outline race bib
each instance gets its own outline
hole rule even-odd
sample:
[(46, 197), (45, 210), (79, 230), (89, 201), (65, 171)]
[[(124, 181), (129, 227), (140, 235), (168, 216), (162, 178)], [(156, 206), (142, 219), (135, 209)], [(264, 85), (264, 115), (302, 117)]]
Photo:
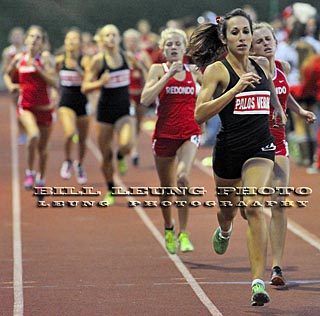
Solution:
[(269, 114), (270, 110), (270, 91), (251, 91), (247, 92), (238, 93), (235, 97), (235, 102), (234, 109), (233, 113), (242, 115), (245, 114)]
[(115, 72), (110, 72), (110, 78), (108, 82), (103, 86), (106, 88), (116, 88), (128, 86), (130, 83), (130, 70), (128, 69), (122, 69), (124, 70), (113, 71)]

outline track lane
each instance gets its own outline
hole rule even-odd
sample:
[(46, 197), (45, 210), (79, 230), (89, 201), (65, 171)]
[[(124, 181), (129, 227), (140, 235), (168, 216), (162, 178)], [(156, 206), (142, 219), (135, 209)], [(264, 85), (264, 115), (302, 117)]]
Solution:
[[(128, 208), (127, 201), (124, 197), (117, 198), (116, 206), (108, 208), (37, 208), (34, 197), (24, 191), (21, 184), (24, 300), (24, 315), (50, 315), (127, 315), (135, 312), (144, 315), (210, 315), (209, 311), (199, 300), (158, 242), (142, 222), (133, 209)], [(319, 251), (289, 232), (285, 257), (286, 275), (291, 282), (288, 291), (278, 291), (270, 289), (272, 302), (263, 308), (253, 308), (249, 306), (249, 285), (250, 275), (245, 242), (245, 222), (238, 216), (236, 220), (234, 233), (228, 254), (221, 257), (213, 254), (211, 248), (211, 234), (216, 224), (215, 209), (201, 208), (192, 208), (190, 222), (191, 237), (196, 247), (196, 252), (189, 254), (179, 254), (180, 259), (207, 296), (224, 315), (246, 315), (250, 314), (265, 315), (317, 315), (317, 289), (319, 285), (319, 273), (317, 268), (319, 261)], [(141, 167), (130, 169), (128, 175), (122, 179), (127, 186), (142, 186), (158, 184), (151, 153), (149, 136), (144, 134), (141, 139)], [(10, 263), (10, 247), (2, 243), (7, 251), (1, 252), (0, 262), (7, 262), (1, 284), (0, 292), (4, 302), (11, 302), (0, 307), (0, 315), (13, 315), (8, 312), (12, 303), (12, 277)], [(74, 185), (59, 179), (58, 173), (61, 161), (61, 130), (56, 126), (51, 147), (48, 185)], [(318, 237), (320, 232), (313, 230), (316, 225), (309, 214), (315, 212), (318, 206), (315, 202), (320, 195), (316, 192), (310, 197), (312, 206), (303, 210), (305, 215), (301, 216), (301, 210), (290, 210), (289, 215), (303, 227)], [(88, 186), (104, 191), (102, 177), (97, 167), (96, 157), (90, 152), (87, 157), (86, 168), (90, 176)], [(193, 186), (204, 186), (209, 189), (207, 195), (200, 200), (213, 199), (213, 181), (211, 176), (194, 167), (192, 178)], [(144, 209), (152, 223), (162, 233), (163, 224), (159, 208)], [(1, 220), (1, 240), (10, 240), (10, 230), (2, 229), (4, 225)], [(19, 146), (20, 175), (23, 175), (23, 146)], [(210, 154), (210, 149), (200, 149), (199, 158)], [(10, 205), (11, 194), (5, 194), (4, 204)], [(7, 221), (10, 220), (10, 212), (1, 213)], [(301, 177), (295, 182), (307, 181), (305, 177)], [(292, 179), (296, 177), (296, 170), (292, 171)], [(12, 161), (6, 157), (6, 161)]]

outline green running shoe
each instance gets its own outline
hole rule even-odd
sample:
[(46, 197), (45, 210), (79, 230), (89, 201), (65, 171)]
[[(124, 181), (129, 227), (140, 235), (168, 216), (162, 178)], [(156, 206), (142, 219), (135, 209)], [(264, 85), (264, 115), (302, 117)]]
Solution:
[(79, 135), (78, 134), (74, 134), (72, 138), (72, 142), (75, 144), (78, 144), (79, 142)]
[(177, 242), (174, 229), (165, 229), (165, 242), (166, 248), (170, 254), (175, 254), (177, 251)]
[(262, 306), (270, 301), (270, 298), (264, 287), (261, 283), (257, 283), (252, 287), (252, 291), (251, 304), (253, 306)]
[(123, 159), (118, 159), (118, 169), (121, 176), (122, 176), (126, 175), (128, 168), (127, 163), (125, 158), (121, 158)]
[(104, 202), (105, 200), (108, 204), (108, 206), (114, 205), (115, 203), (115, 198), (111, 191), (107, 191), (106, 196), (105, 194)]
[(214, 233), (212, 238), (213, 246), (214, 249), (217, 254), (221, 255), (225, 253), (228, 247), (230, 236), (229, 238), (225, 238), (221, 236), (221, 229), (219, 226)]
[(190, 241), (189, 236), (190, 235), (186, 232), (181, 232), (178, 236), (178, 241), (180, 245), (180, 250), (183, 252), (192, 252), (194, 249), (194, 247)]

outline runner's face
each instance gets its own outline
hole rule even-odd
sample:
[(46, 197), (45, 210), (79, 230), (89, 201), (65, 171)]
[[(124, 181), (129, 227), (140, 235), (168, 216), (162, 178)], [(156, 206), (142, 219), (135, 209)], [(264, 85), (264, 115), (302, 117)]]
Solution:
[(100, 37), (101, 39), (101, 43), (104, 47), (108, 48), (112, 48), (117, 47), (120, 43), (120, 36), (118, 32), (115, 28), (111, 27), (107, 27), (101, 31)]
[(140, 38), (136, 36), (132, 35), (130, 35), (125, 38), (124, 39), (124, 43), (127, 50), (134, 52), (138, 50), (139, 48), (139, 44)]
[(170, 34), (164, 44), (163, 52), (168, 61), (178, 61), (182, 60), (185, 53), (185, 45), (183, 39), (180, 35), (176, 34)]
[(66, 34), (65, 41), (65, 49), (68, 51), (78, 51), (80, 48), (81, 47), (80, 34), (76, 32), (70, 32)]
[(247, 55), (250, 49), (252, 40), (252, 35), (249, 22), (245, 17), (239, 16), (235, 16), (228, 20), (226, 37), (225, 41), (228, 47), (228, 51), (236, 55)]
[(32, 28), (28, 33), (26, 38), (25, 43), (28, 49), (36, 52), (41, 49), (43, 42), (43, 36), (41, 32), (41, 31), (36, 28)]
[(21, 45), (23, 44), (24, 36), (24, 35), (22, 31), (14, 31), (12, 34), (11, 39), (10, 39), (12, 44), (15, 45)]
[(254, 31), (253, 36), (252, 46), (252, 50), (256, 55), (260, 56), (269, 57), (273, 57), (275, 53), (276, 47), (276, 41), (271, 30), (267, 28), (262, 28)]

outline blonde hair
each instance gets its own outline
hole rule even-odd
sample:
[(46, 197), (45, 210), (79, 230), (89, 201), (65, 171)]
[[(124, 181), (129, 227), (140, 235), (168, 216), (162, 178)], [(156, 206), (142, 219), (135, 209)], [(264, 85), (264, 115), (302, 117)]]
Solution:
[(101, 37), (101, 34), (105, 31), (111, 29), (112, 31), (112, 29), (117, 32), (120, 37), (120, 32), (118, 28), (118, 27), (113, 24), (108, 24), (99, 29), (98, 35)]
[(274, 39), (274, 40), (278, 41), (277, 40), (275, 32), (273, 28), (269, 23), (265, 22), (261, 22), (259, 23), (255, 23), (253, 26), (253, 31), (265, 28), (271, 31), (272, 35)]
[(185, 32), (183, 30), (174, 28), (165, 28), (161, 33), (161, 37), (159, 42), (159, 46), (160, 48), (164, 48), (166, 42), (170, 35), (175, 34), (181, 37), (185, 46), (187, 46), (187, 36)]
[(129, 29), (127, 29), (123, 34), (123, 38), (126, 38), (132, 36), (136, 38), (141, 38), (141, 33), (135, 29), (131, 28)]

